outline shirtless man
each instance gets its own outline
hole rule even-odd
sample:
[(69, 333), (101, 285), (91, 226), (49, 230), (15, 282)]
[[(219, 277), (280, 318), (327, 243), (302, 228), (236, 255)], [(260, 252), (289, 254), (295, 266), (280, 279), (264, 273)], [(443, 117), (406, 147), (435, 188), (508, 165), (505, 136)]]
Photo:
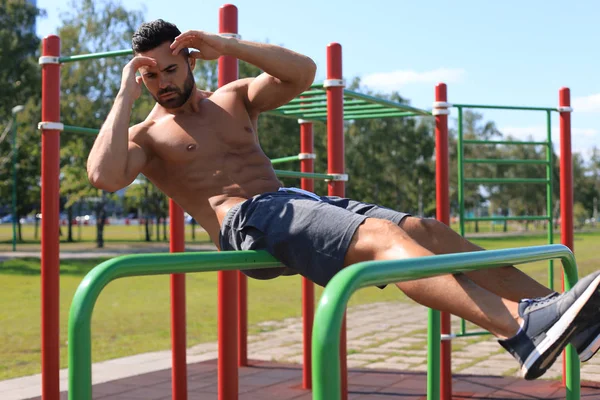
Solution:
[[(257, 119), (261, 113), (285, 104), (307, 89), (314, 80), (316, 66), (310, 58), (277, 46), (250, 42), (199, 31), (180, 32), (173, 24), (159, 20), (141, 25), (132, 40), (134, 57), (124, 68), (119, 93), (90, 153), (87, 166), (89, 179), (95, 187), (111, 192), (126, 187), (141, 173), (197, 220), (207, 231), (215, 245), (222, 250), (265, 249), (295, 273), (299, 273), (323, 287), (341, 268), (361, 261), (410, 258), (439, 254), (482, 250), (434, 220), (417, 218), (385, 208), (348, 199), (325, 197), (281, 187), (269, 159), (258, 144)], [(500, 268), (398, 283), (399, 288), (418, 303), (462, 317), (492, 332), (503, 347), (518, 359), (525, 379), (534, 379), (546, 372), (569, 341), (573, 343), (583, 362), (592, 357), (600, 345), (599, 298), (600, 272), (584, 278), (569, 293), (558, 295), (511, 266)], [(197, 60), (213, 60), (226, 54), (255, 65), (265, 72), (255, 78), (237, 80), (211, 93), (196, 89), (192, 71)], [(130, 127), (131, 108), (142, 91), (142, 81), (157, 103), (144, 122)], [(269, 278), (286, 273), (283, 268), (264, 276), (258, 271), (243, 271), (254, 278)]]

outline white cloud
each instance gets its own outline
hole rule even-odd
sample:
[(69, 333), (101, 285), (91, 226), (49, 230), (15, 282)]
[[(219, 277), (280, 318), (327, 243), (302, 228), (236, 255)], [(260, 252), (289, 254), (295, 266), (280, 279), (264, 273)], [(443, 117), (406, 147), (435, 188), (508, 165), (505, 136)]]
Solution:
[(397, 90), (404, 85), (413, 84), (435, 84), (440, 82), (451, 83), (455, 83), (461, 81), (466, 72), (462, 69), (456, 69), (441, 68), (428, 71), (399, 70), (388, 72), (383, 72), (370, 74), (361, 79), (361, 83), (370, 88), (376, 90), (383, 90), (388, 91)]
[(594, 94), (588, 96), (578, 97), (573, 98), (572, 102), (572, 106), (575, 112), (588, 112), (595, 113), (600, 112), (600, 93)]

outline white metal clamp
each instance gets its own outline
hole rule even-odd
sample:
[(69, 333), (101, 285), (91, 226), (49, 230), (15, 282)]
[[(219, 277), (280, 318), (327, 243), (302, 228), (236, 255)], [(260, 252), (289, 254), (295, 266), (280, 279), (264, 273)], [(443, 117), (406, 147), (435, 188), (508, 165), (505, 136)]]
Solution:
[(40, 65), (49, 64), (59, 64), (59, 57), (57, 56), (41, 56), (38, 61)]
[(345, 81), (342, 79), (326, 79), (325, 81), (324, 79), (323, 86), (324, 88), (333, 87), (345, 87)]
[(300, 153), (298, 154), (299, 160), (312, 159), (316, 159), (316, 154), (314, 153)]
[(560, 106), (556, 109), (560, 112), (573, 112), (573, 108), (569, 106)]
[(56, 130), (63, 131), (64, 129), (64, 124), (59, 122), (39, 122), (38, 125), (38, 129), (40, 130), (44, 129), (49, 130)]
[(449, 109), (452, 105), (451, 103), (440, 101), (435, 101), (434, 103), (433, 101), (433, 106), (432, 115), (436, 116), (437, 115), (450, 115), (450, 111)]
[(223, 37), (230, 38), (241, 39), (241, 35), (236, 33), (220, 33), (219, 35)]

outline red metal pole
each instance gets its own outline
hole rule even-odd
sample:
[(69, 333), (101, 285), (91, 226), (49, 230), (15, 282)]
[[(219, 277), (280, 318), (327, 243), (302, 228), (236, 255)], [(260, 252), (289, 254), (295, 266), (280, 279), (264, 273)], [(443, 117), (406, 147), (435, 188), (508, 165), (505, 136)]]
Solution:
[[(171, 301), (171, 330), (172, 352), (172, 399), (177, 400), (187, 400), (187, 375), (186, 352), (186, 287), (185, 274), (172, 274), (170, 277)], [(185, 249), (185, 238), (184, 213), (180, 206), (170, 199), (169, 204), (170, 230), (170, 252), (183, 252)]]
[[(436, 215), (438, 220), (450, 226), (449, 185), (449, 154), (448, 131), (448, 114), (439, 114), (435, 116), (436, 127), (435, 131), (436, 137)], [(444, 339), (441, 343), (441, 370), (440, 387), (442, 400), (451, 400), (452, 388), (451, 347), (451, 341)], [(435, 89), (435, 98), (437, 102), (447, 102), (447, 86), (443, 83), (439, 83)], [(445, 312), (441, 314), (441, 334), (450, 334), (450, 314)]]
[[(312, 389), (311, 371), (312, 361), (311, 355), (312, 335), (314, 316), (314, 283), (306, 278), (302, 278), (302, 304), (303, 326), (303, 389)], [(301, 142), (300, 151), (302, 154), (311, 155), (314, 153), (314, 144), (313, 123), (300, 120), (300, 127)], [(311, 158), (305, 158), (300, 161), (301, 167), (301, 172), (314, 172), (314, 160)], [(314, 193), (314, 179), (301, 178), (301, 188)]]
[[(342, 48), (340, 44), (336, 43), (330, 43), (327, 48), (327, 109), (328, 117), (327, 121), (328, 143), (328, 173), (333, 174), (344, 174), (345, 169), (344, 148), (344, 121), (343, 98), (344, 87), (341, 82), (343, 78), (342, 67)], [(342, 329), (340, 344), (342, 399), (346, 400), (348, 395), (347, 384), (346, 336), (346, 319), (344, 318)], [(345, 185), (344, 181), (332, 181), (328, 182), (328, 195), (345, 197)]]
[(560, 113), (560, 193), (561, 215), (561, 242), (574, 252), (573, 215), (573, 179), (572, 164), (571, 141), (571, 123), (570, 100), (570, 89), (564, 87), (559, 90), (559, 106), (562, 111)]
[[(218, 400), (232, 400), (238, 398), (238, 375), (236, 359), (238, 355), (238, 325), (238, 275), (242, 275), (237, 271), (218, 271), (218, 278)], [(238, 34), (238, 8), (231, 4), (226, 4), (219, 8), (219, 33)], [(218, 61), (218, 83), (219, 87), (238, 79), (238, 60), (230, 56), (221, 56)], [(246, 335), (245, 328), (240, 329), (239, 335)]]
[[(573, 204), (573, 183), (572, 160), (571, 129), (570, 88), (563, 87), (559, 90), (560, 140), (560, 179), (561, 231), (561, 243), (568, 247), (574, 252)], [(566, 353), (562, 352), (562, 359), (563, 360), (562, 367), (563, 371), (562, 380), (563, 386), (566, 386)], [(565, 288), (564, 281), (564, 271), (562, 274), (562, 292)]]
[[(41, 350), (42, 360), (42, 400), (58, 400), (60, 396), (59, 379), (59, 237), (59, 172), (60, 130), (42, 129), (41, 194), (41, 209), (42, 215), (41, 232), (41, 326), (42, 346)], [(60, 63), (42, 64), (42, 122), (60, 122)], [(59, 36), (51, 35), (44, 38), (42, 56), (48, 56), (59, 57), (61, 44)]]

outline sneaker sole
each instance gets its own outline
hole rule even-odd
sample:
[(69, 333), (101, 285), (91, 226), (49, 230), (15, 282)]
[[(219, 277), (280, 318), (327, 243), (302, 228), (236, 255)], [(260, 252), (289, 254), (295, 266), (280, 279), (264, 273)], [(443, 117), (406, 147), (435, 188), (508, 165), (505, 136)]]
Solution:
[[(574, 322), (576, 318), (589, 301), (596, 291), (600, 282), (600, 274), (590, 284), (582, 294), (547, 332), (545, 338), (534, 350), (525, 361), (521, 369), (522, 376), (527, 380), (535, 379), (543, 374), (554, 362), (569, 340), (576, 330), (574, 326), (569, 330), (570, 325)], [(554, 350), (549, 353), (548, 352), (554, 345)]]
[(586, 362), (592, 358), (598, 351), (600, 348), (600, 335), (598, 335), (579, 355), (580, 361), (582, 362)]

